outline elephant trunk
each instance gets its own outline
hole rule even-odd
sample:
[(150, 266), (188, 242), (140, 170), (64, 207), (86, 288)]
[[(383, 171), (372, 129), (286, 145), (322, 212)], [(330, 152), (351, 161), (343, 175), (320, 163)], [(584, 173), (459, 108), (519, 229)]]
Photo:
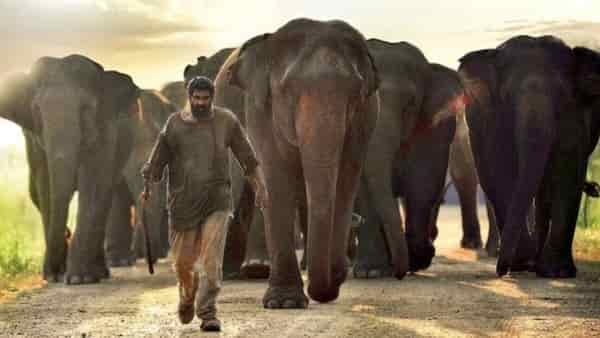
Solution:
[[(311, 298), (320, 302), (328, 302), (338, 297), (339, 285), (335, 285), (332, 274), (332, 263), (341, 253), (332, 252), (337, 245), (333, 245), (333, 240), (346, 241), (342, 238), (333, 238), (335, 229), (339, 228), (334, 224), (336, 209), (336, 194), (338, 187), (338, 179), (341, 155), (346, 133), (346, 98), (336, 98), (334, 94), (324, 97), (313, 95), (309, 95), (300, 97), (300, 109), (296, 122), (296, 128), (301, 155), (305, 181), (308, 211), (308, 238), (307, 249), (309, 285), (308, 292)], [(337, 100), (342, 100), (343, 104), (338, 104)]]
[[(505, 222), (502, 229), (500, 254), (497, 265), (497, 274), (501, 276), (505, 275), (514, 261), (520, 242), (525, 243), (531, 242), (529, 238), (520, 238), (524, 236), (529, 236), (526, 226), (527, 215), (534, 197), (542, 180), (554, 141), (556, 127), (554, 121), (556, 114), (552, 98), (541, 92), (524, 91), (524, 93), (516, 98), (516, 122), (515, 139), (517, 155), (517, 162), (518, 176), (513, 184), (515, 188), (510, 199), (510, 203), (506, 211)], [(532, 251), (529, 258), (534, 259)]]
[[(65, 263), (62, 261), (66, 255), (65, 235), (69, 204), (76, 187), (79, 164), (81, 137), (81, 132), (79, 128), (79, 112), (76, 105), (69, 107), (70, 100), (53, 100), (41, 100), (38, 105), (42, 122), (42, 136), (48, 164), (49, 184), (49, 211), (46, 238), (48, 251), (53, 253), (50, 257), (56, 262), (49, 262), (52, 266), (57, 267)], [(52, 94), (45, 97), (52, 98)]]
[[(48, 135), (50, 131), (44, 135), (48, 165), (49, 177), (49, 211), (46, 238), (47, 250), (53, 253), (52, 257), (62, 260), (66, 255), (65, 235), (70, 201), (75, 190), (76, 186), (79, 158), (79, 143), (77, 139), (57, 135), (59, 132), (52, 132), (53, 135)], [(53, 266), (59, 266), (65, 262), (48, 262)]]
[(0, 118), (6, 119), (11, 121), (26, 129), (32, 129), (32, 119), (30, 111), (30, 105), (31, 93), (30, 82), (28, 76), (24, 74), (16, 74), (6, 79), (0, 83)]

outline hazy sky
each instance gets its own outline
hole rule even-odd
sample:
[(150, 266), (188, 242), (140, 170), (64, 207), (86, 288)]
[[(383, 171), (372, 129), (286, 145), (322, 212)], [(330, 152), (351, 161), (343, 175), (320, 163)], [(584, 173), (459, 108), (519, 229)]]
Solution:
[[(266, 0), (57, 0), (42, 1), (22, 0), (0, 0), (0, 40), (3, 44), (0, 56), (0, 78), (11, 72), (26, 71), (37, 58), (44, 55), (63, 56), (73, 53), (85, 54), (99, 62), (107, 69), (114, 69), (131, 74), (138, 85), (145, 88), (158, 88), (167, 81), (181, 80), (183, 68), (189, 63), (194, 63), (197, 56), (211, 54), (222, 48), (237, 46), (252, 36), (275, 30), (289, 20), (298, 17), (308, 17), (318, 19), (343, 19), (362, 31), (367, 38), (374, 37), (391, 41), (409, 41), (421, 48), (429, 60), (456, 67), (458, 58), (470, 50), (493, 47), (514, 34), (555, 34), (574, 44), (583, 44), (600, 49), (600, 0), (505, 0), (499, 1), (463, 0), (446, 1), (436, 0), (366, 0), (359, 1), (339, 0), (294, 0), (288, 1)], [(0, 121), (0, 144), (20, 142), (19, 130), (5, 121)]]

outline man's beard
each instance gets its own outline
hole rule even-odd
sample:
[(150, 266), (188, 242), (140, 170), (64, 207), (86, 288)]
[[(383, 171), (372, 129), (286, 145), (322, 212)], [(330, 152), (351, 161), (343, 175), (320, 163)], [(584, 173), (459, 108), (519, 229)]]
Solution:
[(192, 105), (191, 107), (192, 113), (195, 118), (205, 118), (210, 116), (210, 105)]

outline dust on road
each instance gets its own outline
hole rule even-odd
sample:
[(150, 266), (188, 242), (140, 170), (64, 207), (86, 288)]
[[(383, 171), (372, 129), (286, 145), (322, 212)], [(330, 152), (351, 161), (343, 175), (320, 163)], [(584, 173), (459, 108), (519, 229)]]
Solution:
[(349, 279), (343, 286), (338, 300), (329, 304), (310, 303), (308, 310), (263, 310), (261, 300), (266, 287), (266, 281), (226, 281), (217, 307), (223, 323), (223, 332), (211, 335), (201, 332), (197, 318), (189, 325), (180, 325), (175, 315), (177, 298), (176, 281), (167, 261), (160, 263), (155, 276), (149, 276), (142, 261), (133, 268), (112, 269), (113, 278), (100, 284), (72, 287), (51, 285), (0, 305), (0, 336), (77, 336), (95, 337), (138, 336), (189, 337), (202, 336), (255, 337), (436, 337), (503, 336), (587, 337), (600, 336), (600, 274), (597, 267), (600, 263), (579, 264), (579, 273), (577, 279), (561, 280), (539, 279), (529, 272), (501, 279), (495, 278), (495, 261), (476, 252), (457, 249), (461, 235), (459, 209), (445, 206), (440, 213), (440, 231), (436, 246), (438, 254), (429, 270), (398, 281), (394, 279), (366, 280)]

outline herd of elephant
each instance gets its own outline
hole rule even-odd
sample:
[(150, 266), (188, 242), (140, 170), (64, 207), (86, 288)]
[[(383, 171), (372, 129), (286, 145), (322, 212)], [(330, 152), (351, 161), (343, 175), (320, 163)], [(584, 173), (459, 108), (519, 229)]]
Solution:
[[(572, 244), (581, 193), (597, 187), (585, 181), (586, 165), (600, 133), (600, 54), (584, 47), (571, 48), (555, 37), (514, 36), (496, 48), (465, 53), (457, 71), (431, 62), (411, 43), (368, 39), (344, 21), (293, 20), (272, 33), (256, 36), (237, 48), (224, 49), (210, 57), (199, 57), (196, 64), (185, 66), (183, 80), (167, 84), (161, 91), (139, 89), (130, 76), (106, 69), (81, 55), (39, 58), (29, 73), (12, 76), (0, 88), (0, 116), (21, 125), (25, 137), (30, 174), (30, 195), (43, 220), (46, 246), (43, 274), (45, 280), (70, 284), (94, 283), (110, 276), (108, 266), (130, 266), (144, 249), (137, 221), (144, 214), (154, 253), (163, 258), (168, 253), (168, 226), (164, 184), (155, 185), (150, 204), (142, 209), (136, 199), (144, 187), (139, 171), (168, 116), (186, 106), (185, 82), (200, 74), (215, 80), (215, 104), (231, 109), (244, 124), (265, 174), (271, 204), (263, 212), (253, 207), (254, 194), (237, 165), (232, 165), (233, 220), (225, 249), (224, 275), (230, 278), (270, 278), (263, 302), (266, 308), (300, 308), (308, 306), (296, 254), (298, 228), (303, 235), (305, 249), (302, 264), (308, 271), (308, 295), (319, 303), (336, 299), (351, 264), (355, 278), (403, 277), (408, 273), (428, 268), (435, 254), (436, 218), (444, 195), (448, 171), (460, 196), (463, 231), (462, 247), (476, 249), (483, 247), (477, 213), (477, 184), (485, 191), (490, 225), (486, 249), (490, 256), (498, 256), (497, 271), (499, 277), (511, 271), (535, 271), (539, 277), (575, 277), (576, 269), (572, 255)], [(76, 231), (66, 240), (68, 205), (76, 190), (79, 201)], [(357, 219), (361, 219), (358, 232), (351, 231)], [(528, 227), (528, 213), (534, 215)]]

